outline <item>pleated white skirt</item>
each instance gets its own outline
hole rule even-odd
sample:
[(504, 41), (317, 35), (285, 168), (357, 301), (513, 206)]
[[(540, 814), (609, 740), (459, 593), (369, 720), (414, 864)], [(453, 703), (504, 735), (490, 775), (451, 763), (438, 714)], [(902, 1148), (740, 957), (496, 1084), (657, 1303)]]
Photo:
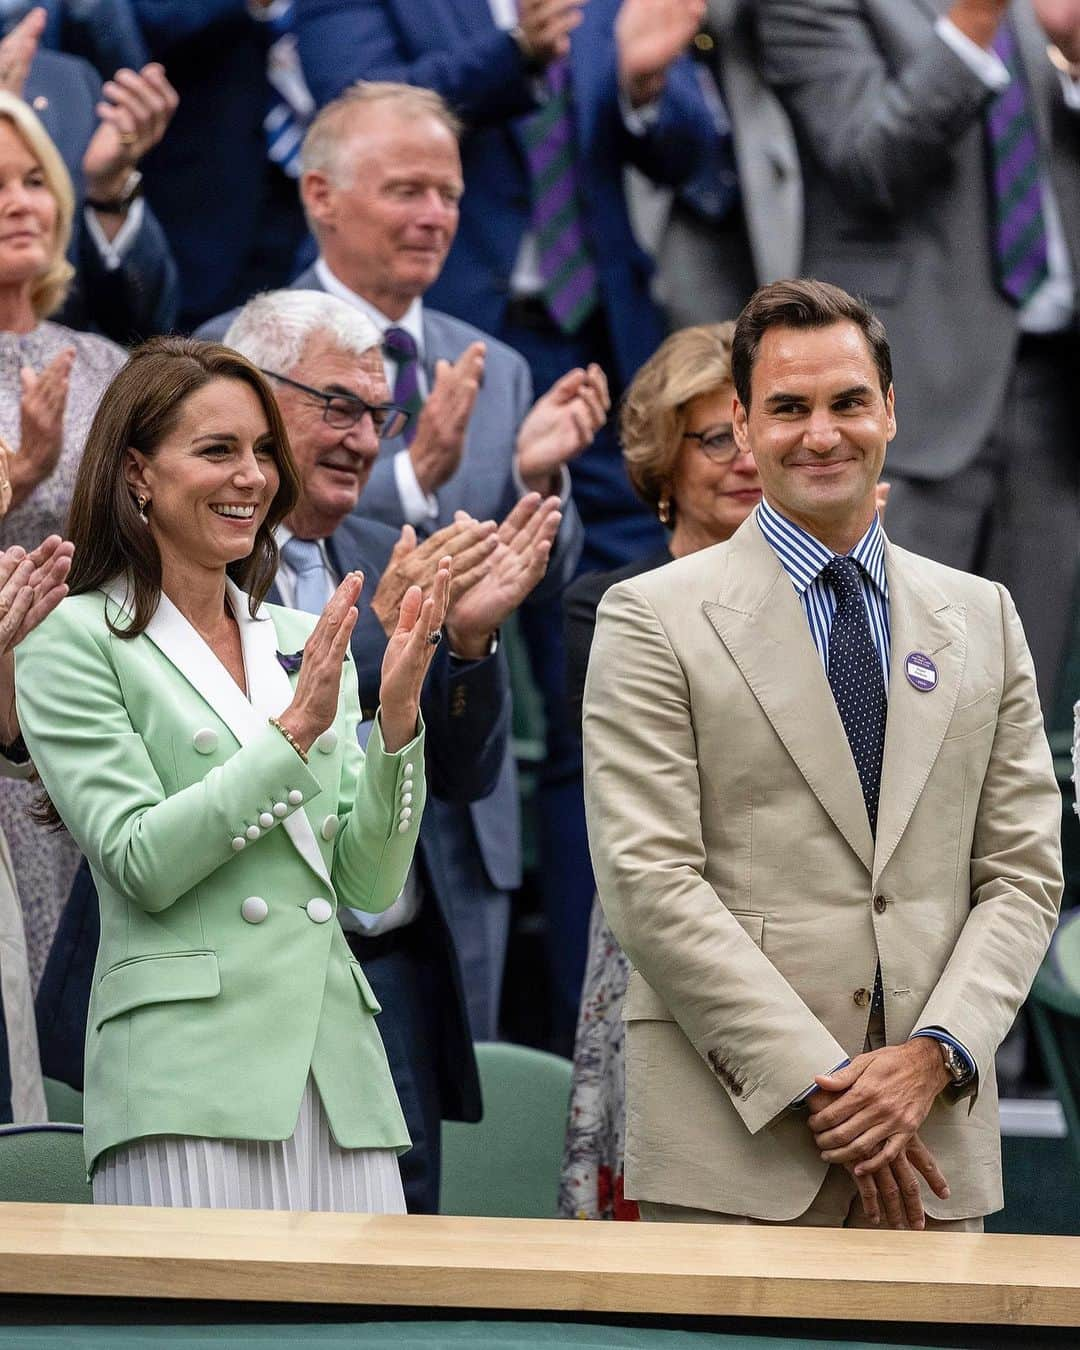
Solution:
[(94, 1203), (151, 1206), (382, 1213), (406, 1213), (396, 1153), (390, 1149), (343, 1149), (335, 1142), (314, 1080), (309, 1074), (293, 1136), (283, 1141), (218, 1140), (184, 1136), (154, 1136), (112, 1149), (100, 1159), (92, 1181)]

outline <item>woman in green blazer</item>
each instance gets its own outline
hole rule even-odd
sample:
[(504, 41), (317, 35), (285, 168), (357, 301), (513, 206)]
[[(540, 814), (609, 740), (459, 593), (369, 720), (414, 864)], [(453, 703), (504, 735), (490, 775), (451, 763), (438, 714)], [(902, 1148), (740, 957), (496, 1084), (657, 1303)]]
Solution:
[(75, 551), (68, 597), (20, 647), (15, 668), (20, 724), (55, 817), (64, 822), (89, 859), (100, 899), (101, 934), (88, 1020), (85, 1088), (86, 1158), (98, 1202), (403, 1212), (396, 1156), (409, 1142), (374, 1019), (379, 1007), (335, 920), (338, 905), (381, 911), (399, 895), (413, 855), (425, 795), (419, 693), (446, 611), (449, 559), (428, 599), (412, 588), (383, 662), (380, 712), (364, 755), (358, 745), (359, 700), (349, 644), (362, 577), (348, 575), (320, 618), (260, 604), (277, 567), (273, 531), (296, 501), (297, 479), (274, 397), (256, 369), (226, 347), (180, 339), (156, 339), (136, 351), (101, 399), (80, 467), (69, 524)]

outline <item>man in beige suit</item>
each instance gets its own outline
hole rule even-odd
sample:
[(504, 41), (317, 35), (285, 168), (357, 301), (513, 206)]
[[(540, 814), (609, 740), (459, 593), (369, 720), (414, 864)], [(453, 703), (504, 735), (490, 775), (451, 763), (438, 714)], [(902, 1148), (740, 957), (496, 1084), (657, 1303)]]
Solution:
[(877, 522), (873, 491), (896, 426), (888, 344), (880, 321), (843, 291), (817, 282), (781, 282), (758, 291), (739, 319), (733, 354), (736, 440), (756, 457), (765, 500), (731, 540), (611, 588), (601, 604), (585, 696), (584, 731), (590, 843), (603, 909), (634, 967), (622, 1014), (628, 1023), (626, 1189), (647, 1218), (731, 1222), (768, 1221), (976, 1229), (1002, 1202), (994, 1052), (1014, 1019), (1049, 941), (1060, 901), (1059, 801), (1024, 634), (1005, 589), (891, 546)]

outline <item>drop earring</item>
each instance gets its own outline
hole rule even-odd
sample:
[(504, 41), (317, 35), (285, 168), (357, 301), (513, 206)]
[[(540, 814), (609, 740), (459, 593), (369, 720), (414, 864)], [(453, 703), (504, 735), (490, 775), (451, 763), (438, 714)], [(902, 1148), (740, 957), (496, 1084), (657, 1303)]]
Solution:
[(666, 526), (670, 525), (671, 521), (671, 501), (670, 494), (665, 490), (662, 494), (657, 505), (657, 511), (658, 517), (661, 523)]
[(148, 518), (146, 512), (146, 508), (148, 504), (148, 500), (143, 494), (139, 494), (136, 499), (140, 519), (144, 525), (148, 525)]

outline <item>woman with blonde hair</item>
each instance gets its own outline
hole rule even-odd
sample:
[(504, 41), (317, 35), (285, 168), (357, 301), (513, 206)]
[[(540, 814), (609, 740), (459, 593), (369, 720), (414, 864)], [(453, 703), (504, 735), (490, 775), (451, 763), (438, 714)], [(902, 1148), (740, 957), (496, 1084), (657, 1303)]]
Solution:
[[(15, 450), (10, 465), (11, 507), (0, 525), (0, 549), (18, 546), (31, 551), (42, 538), (63, 532), (87, 429), (105, 386), (126, 357), (121, 348), (100, 336), (78, 332), (48, 320), (64, 301), (75, 275), (66, 255), (75, 207), (72, 186), (61, 157), (38, 118), (23, 101), (0, 91), (0, 434)], [(66, 832), (45, 833), (26, 815), (35, 795), (31, 783), (5, 779), (0, 782), (0, 827), (7, 837), (23, 907), (30, 972), (35, 987), (43, 969), (57, 921), (79, 863), (79, 850)]]

